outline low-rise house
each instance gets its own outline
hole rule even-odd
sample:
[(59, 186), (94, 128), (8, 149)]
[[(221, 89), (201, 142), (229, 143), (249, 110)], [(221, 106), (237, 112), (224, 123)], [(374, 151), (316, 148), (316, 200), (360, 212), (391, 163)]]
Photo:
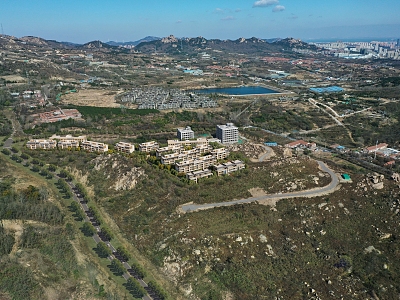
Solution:
[(159, 148), (159, 144), (155, 141), (149, 141), (151, 142), (147, 142), (139, 144), (139, 151), (144, 152), (149, 152), (157, 150)]
[(395, 165), (395, 161), (393, 160), (388, 162), (387, 162), (383, 165), (386, 166), (391, 166)]
[(231, 162), (226, 162), (226, 163), (214, 166), (214, 170), (216, 171), (218, 176), (223, 175), (224, 175), (240, 170), (245, 168), (245, 163), (239, 160), (236, 160)]
[(31, 150), (40, 149), (55, 149), (56, 147), (56, 141), (52, 140), (38, 139), (32, 139), (34, 140), (29, 140), (26, 145), (28, 149), (33, 149)]
[(373, 153), (379, 150), (382, 150), (387, 148), (388, 144), (384, 143), (379, 143), (381, 144), (378, 144), (374, 146), (368, 147), (364, 149), (364, 152), (369, 153), (367, 154)]
[(298, 148), (307, 148), (312, 149), (316, 148), (316, 143), (312, 143), (306, 142), (303, 140), (298, 140), (284, 145), (286, 146), (284, 147), (293, 149)]
[(135, 150), (135, 148), (133, 144), (124, 142), (118, 142), (115, 147), (116, 150), (120, 152), (127, 153), (133, 153)]
[(81, 143), (81, 148), (90, 152), (107, 152), (108, 150), (108, 145), (103, 143), (96, 142), (90, 141), (85, 141)]

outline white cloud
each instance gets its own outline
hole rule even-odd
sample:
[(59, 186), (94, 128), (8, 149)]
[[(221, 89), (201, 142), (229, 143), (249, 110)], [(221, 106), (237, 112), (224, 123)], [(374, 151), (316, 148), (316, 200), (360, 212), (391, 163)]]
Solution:
[(224, 10), (220, 8), (216, 8), (215, 11), (215, 13), (219, 14), (224, 12)]
[(227, 17), (220, 19), (223, 21), (231, 21), (236, 19), (232, 16), (227, 16)]
[(279, 4), (279, 0), (259, 0), (255, 2), (254, 1), (253, 7), (264, 7), (271, 6), (277, 4)]
[(179, 20), (175, 22), (178, 24), (182, 23), (182, 20)]
[(273, 8), (273, 12), (280, 12), (285, 10), (285, 6), (279, 5), (278, 5)]
[(236, 9), (235, 11), (236, 13), (241, 12), (241, 9)]

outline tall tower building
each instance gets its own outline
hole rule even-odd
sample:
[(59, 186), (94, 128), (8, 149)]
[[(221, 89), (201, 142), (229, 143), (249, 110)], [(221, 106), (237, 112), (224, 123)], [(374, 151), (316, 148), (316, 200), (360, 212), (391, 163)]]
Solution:
[(237, 143), (238, 141), (238, 128), (232, 123), (228, 123), (225, 125), (217, 125), (216, 132), (216, 137), (221, 140), (222, 144)]
[(178, 128), (177, 131), (177, 136), (180, 141), (185, 140), (194, 139), (194, 131), (190, 128), (192, 127), (187, 126), (186, 128)]

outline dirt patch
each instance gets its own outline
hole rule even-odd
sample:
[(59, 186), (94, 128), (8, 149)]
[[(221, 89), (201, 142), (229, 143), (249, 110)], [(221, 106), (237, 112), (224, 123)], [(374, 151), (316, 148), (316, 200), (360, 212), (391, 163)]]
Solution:
[(80, 90), (76, 93), (72, 93), (61, 96), (61, 101), (66, 104), (70, 104), (84, 106), (108, 107), (120, 107), (120, 104), (116, 103), (115, 96), (122, 92), (114, 92), (106, 90), (86, 89), (88, 90)]
[(0, 78), (1, 78), (7, 81), (14, 82), (26, 82), (27, 80), (27, 79), (17, 75), (9, 75), (5, 76), (1, 76)]
[(253, 189), (249, 189), (249, 191), (253, 198), (254, 197), (259, 197), (267, 195), (267, 194), (263, 189), (259, 188), (251, 188)]

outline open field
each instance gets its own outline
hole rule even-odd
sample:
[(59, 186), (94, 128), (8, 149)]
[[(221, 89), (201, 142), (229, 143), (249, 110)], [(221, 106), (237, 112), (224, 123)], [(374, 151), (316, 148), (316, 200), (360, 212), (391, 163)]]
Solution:
[(82, 106), (108, 107), (120, 107), (120, 104), (116, 103), (115, 98), (118, 94), (118, 92), (108, 91), (109, 90), (87, 89), (82, 89), (75, 93), (71, 93), (61, 96), (61, 102), (65, 104), (70, 104)]

